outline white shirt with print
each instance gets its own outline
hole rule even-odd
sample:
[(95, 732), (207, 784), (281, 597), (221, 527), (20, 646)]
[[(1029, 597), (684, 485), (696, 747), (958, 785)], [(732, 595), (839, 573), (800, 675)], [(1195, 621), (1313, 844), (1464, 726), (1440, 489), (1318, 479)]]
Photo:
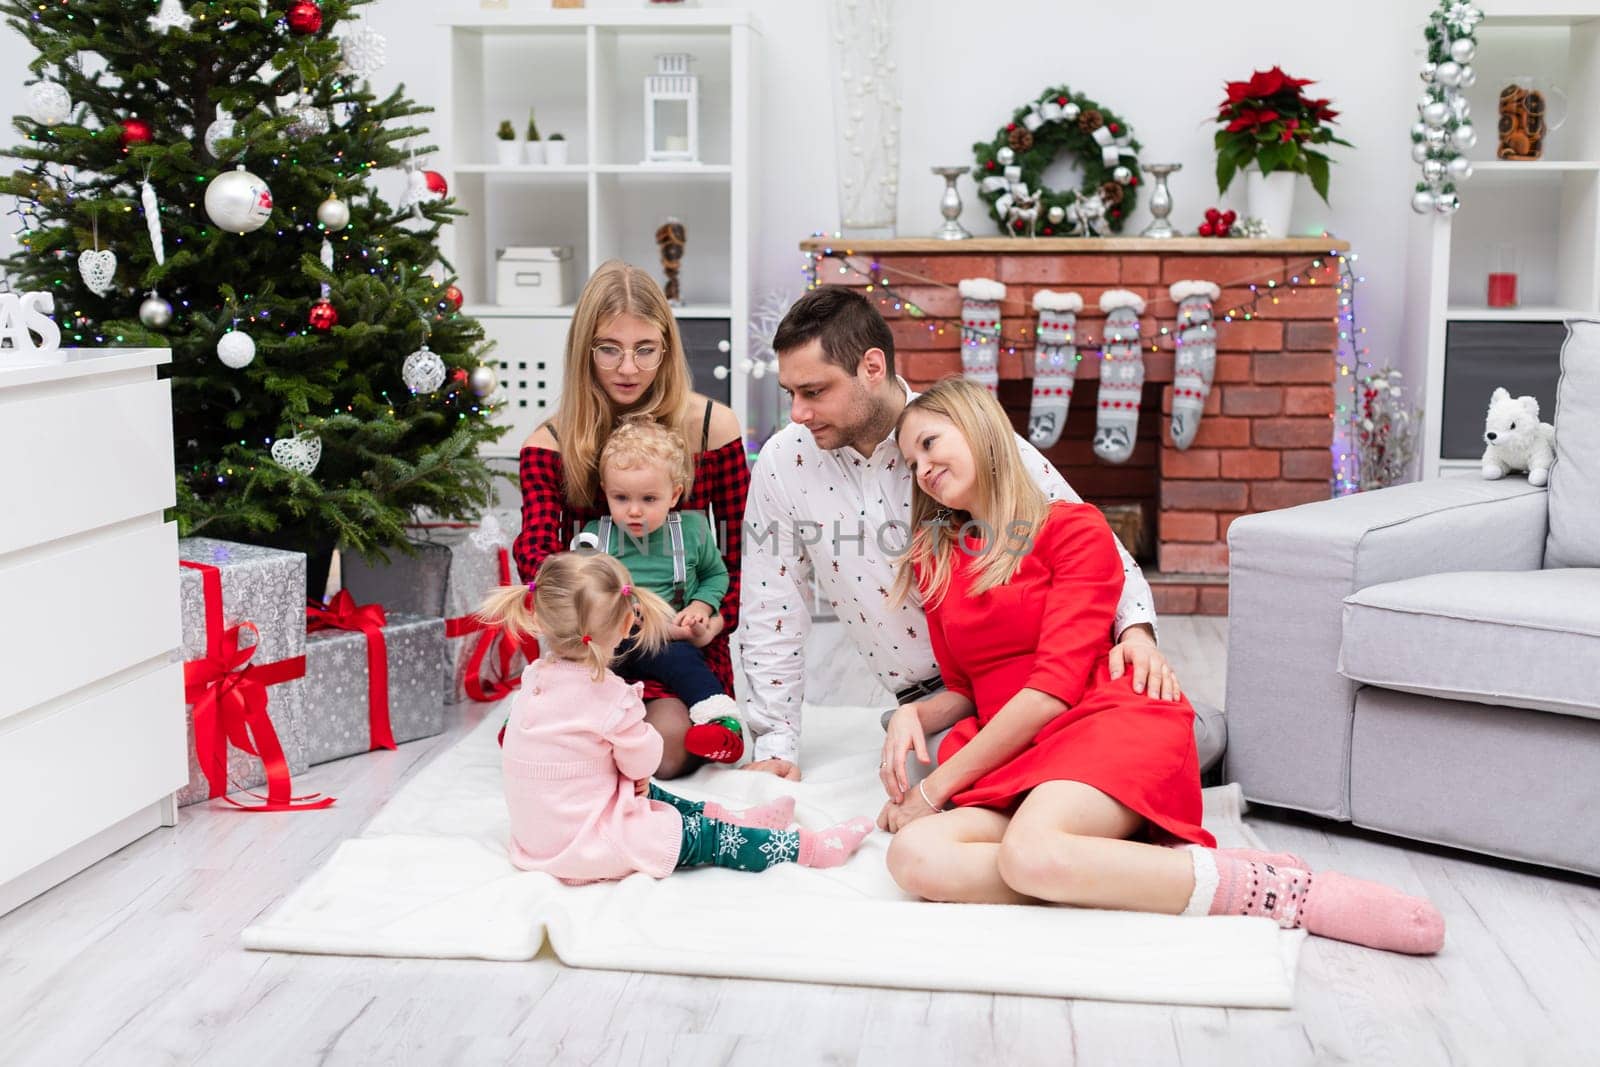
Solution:
[[(865, 457), (852, 446), (823, 451), (803, 425), (789, 424), (765, 442), (755, 467), (745, 515), (739, 637), (751, 694), (745, 713), (754, 737), (753, 759), (798, 760), (805, 673), (804, 647), (811, 624), (812, 581), (845, 626), (847, 634), (885, 688), (894, 693), (938, 675), (922, 607), (913, 599), (896, 608), (890, 602), (898, 552), (904, 548), (911, 512), (913, 479), (892, 435)], [(1156, 624), (1152, 592), (1140, 569), (1118, 541), (1126, 578), (1115, 620), (1114, 636), (1136, 624)], [(1016, 437), (1025, 468), (1050, 500), (1082, 501), (1050, 462), (1021, 436)], [(838, 663), (813, 667), (845, 669)]]

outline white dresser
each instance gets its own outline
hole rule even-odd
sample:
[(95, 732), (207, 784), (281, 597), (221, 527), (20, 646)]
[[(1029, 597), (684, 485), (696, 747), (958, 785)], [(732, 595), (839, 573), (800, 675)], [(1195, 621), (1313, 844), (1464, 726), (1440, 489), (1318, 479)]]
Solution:
[(19, 905), (159, 826), (175, 824), (173, 793), (187, 781), (175, 524), (164, 522), (163, 511), (174, 504), (171, 386), (155, 374), (171, 353), (162, 349), (67, 350), (63, 363), (28, 365), (19, 353), (0, 348), (0, 915)]

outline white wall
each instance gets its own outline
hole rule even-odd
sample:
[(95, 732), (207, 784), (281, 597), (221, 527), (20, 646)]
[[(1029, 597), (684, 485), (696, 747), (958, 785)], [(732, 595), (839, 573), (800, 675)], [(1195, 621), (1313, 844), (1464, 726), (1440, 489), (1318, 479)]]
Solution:
[[(1393, 362), (1420, 383), (1422, 354), (1400, 351), (1410, 190), (1417, 174), (1408, 152), (1428, 0), (1288, 0), (1272, 5), (1253, 0), (1128, 0), (1106, 4), (1052, 0), (900, 0), (900, 94), (903, 101), (899, 233), (922, 236), (940, 223), (937, 204), (943, 183), (927, 167), (970, 161), (972, 142), (989, 138), (1015, 107), (1048, 86), (1065, 83), (1113, 108), (1131, 123), (1149, 161), (1179, 161), (1185, 169), (1171, 180), (1177, 225), (1192, 231), (1205, 207), (1217, 202), (1209, 119), (1223, 95), (1222, 82), (1277, 63), (1296, 76), (1317, 78), (1316, 93), (1333, 98), (1343, 133), (1357, 148), (1336, 150), (1329, 207), (1302, 182), (1294, 222), (1297, 233), (1327, 228), (1353, 243), (1365, 278), (1359, 309), (1375, 363)], [(825, 0), (751, 0), (761, 37), (755, 67), (760, 92), (754, 285), (799, 292), (801, 261), (795, 242), (817, 230), (832, 231), (839, 217), (834, 187), (830, 41)], [(398, 81), (423, 104), (440, 97), (437, 23), (450, 9), (473, 10), (477, 0), (382, 0), (365, 9), (370, 24), (389, 39), (389, 64), (375, 78), (380, 95)], [(0, 115), (19, 111), (30, 49), (15, 31), (0, 29), (0, 68), (15, 72), (0, 82)], [(964, 224), (977, 235), (995, 233), (969, 180), (963, 178)], [(589, 0), (593, 7), (640, 7), (644, 0)], [(1149, 218), (1141, 208), (1123, 232), (1136, 233)], [(1242, 182), (1222, 206), (1239, 206)], [(543, 6), (544, 0), (510, 0), (515, 5)]]

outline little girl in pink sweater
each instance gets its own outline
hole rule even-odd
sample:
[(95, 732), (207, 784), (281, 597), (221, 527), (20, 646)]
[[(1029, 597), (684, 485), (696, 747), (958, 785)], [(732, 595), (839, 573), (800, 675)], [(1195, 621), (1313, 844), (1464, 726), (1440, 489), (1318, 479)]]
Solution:
[(629, 572), (611, 555), (581, 549), (549, 556), (530, 585), (502, 587), (489, 597), (480, 613), (487, 622), (504, 624), (516, 638), (537, 633), (546, 653), (528, 666), (513, 703), (502, 754), (504, 784), (511, 821), (510, 857), (517, 868), (544, 871), (569, 884), (618, 879), (639, 871), (660, 878), (677, 868), (708, 865), (758, 871), (783, 861), (821, 868), (842, 865), (874, 827), (863, 817), (825, 830), (789, 829), (795, 804), (791, 796), (743, 811), (682, 799), (656, 787), (650, 780), (662, 754), (662, 738), (645, 720), (641, 684), (627, 684), (608, 669), (618, 646), (632, 633), (642, 647), (658, 649), (667, 641), (673, 612), (659, 596), (631, 585)]

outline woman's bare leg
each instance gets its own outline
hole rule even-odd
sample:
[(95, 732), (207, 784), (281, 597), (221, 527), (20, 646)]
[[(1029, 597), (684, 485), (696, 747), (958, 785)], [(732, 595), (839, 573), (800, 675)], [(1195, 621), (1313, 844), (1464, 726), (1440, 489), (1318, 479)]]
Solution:
[(1097, 789), (1079, 782), (1054, 781), (1035, 786), (1011, 819), (998, 845), (996, 866), (1003, 882), (1015, 893), (1048, 901), (1087, 907), (1171, 914), (1182, 914), (1194, 890), (1193, 859), (1188, 851), (1126, 840), (1143, 826), (1144, 818)]
[(655, 775), (659, 779), (668, 780), (684, 776), (699, 767), (703, 761), (685, 751), (683, 738), (691, 725), (686, 704), (674, 697), (662, 697), (646, 702), (645, 720), (663, 737), (663, 754)]
[(921, 818), (901, 829), (890, 844), (887, 861), (889, 871), (900, 888), (928, 900), (948, 902), (1021, 904), (1038, 902), (1015, 891), (1001, 879), (997, 864), (1001, 841), (1006, 832), (1008, 817), (988, 809), (972, 807), (955, 809)]

